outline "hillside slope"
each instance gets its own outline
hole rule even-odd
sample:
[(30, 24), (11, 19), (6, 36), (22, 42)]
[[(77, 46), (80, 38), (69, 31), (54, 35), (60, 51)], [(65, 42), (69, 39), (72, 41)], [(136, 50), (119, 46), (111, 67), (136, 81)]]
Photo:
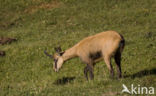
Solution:
[[(10, 44), (0, 45), (0, 49), (6, 52), (6, 57), (0, 57), (0, 96), (64, 96), (96, 96), (121, 95), (122, 85), (123, 84), (127, 85), (130, 89), (131, 84), (149, 87), (156, 87), (156, 26), (156, 0), (4, 0), (0, 0), (0, 37), (8, 37), (17, 38), (17, 41)], [(124, 78), (118, 80), (109, 78), (109, 73), (103, 60), (95, 65), (94, 70), (95, 80), (87, 82), (84, 77), (83, 70), (85, 66), (78, 58), (71, 59), (64, 64), (60, 72), (56, 73), (52, 70), (52, 59), (50, 59), (42, 52), (45, 50), (52, 54), (54, 53), (54, 47), (60, 45), (63, 50), (68, 49), (85, 37), (107, 30), (115, 30), (122, 34), (125, 38), (126, 42), (126, 46), (123, 52), (122, 59), (122, 70)], [(114, 69), (116, 70), (116, 66), (113, 59), (112, 61)], [(129, 96), (127, 93), (125, 96)]]

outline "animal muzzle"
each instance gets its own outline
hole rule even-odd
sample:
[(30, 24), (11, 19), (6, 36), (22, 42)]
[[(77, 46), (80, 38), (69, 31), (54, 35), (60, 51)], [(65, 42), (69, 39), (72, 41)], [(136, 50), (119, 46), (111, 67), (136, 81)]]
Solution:
[(54, 71), (57, 72), (59, 71), (59, 69), (55, 69), (54, 67)]

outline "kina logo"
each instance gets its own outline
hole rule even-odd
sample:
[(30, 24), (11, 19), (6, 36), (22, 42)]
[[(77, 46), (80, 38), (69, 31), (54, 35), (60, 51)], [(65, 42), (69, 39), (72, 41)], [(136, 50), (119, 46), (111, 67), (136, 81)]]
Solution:
[(124, 84), (122, 84), (123, 89), (122, 92), (123, 93), (136, 94), (155, 94), (154, 90), (155, 92), (154, 87), (143, 87), (139, 85), (135, 86), (133, 85), (135, 84), (131, 84), (131, 88), (129, 90), (128, 87)]

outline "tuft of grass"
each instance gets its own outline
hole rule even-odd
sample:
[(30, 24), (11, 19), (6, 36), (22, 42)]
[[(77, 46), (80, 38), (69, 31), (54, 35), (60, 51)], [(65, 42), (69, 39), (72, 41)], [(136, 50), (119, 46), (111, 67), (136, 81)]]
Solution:
[[(155, 26), (156, 22), (156, 0), (84, 0), (5, 0), (0, 2), (0, 37), (10, 37), (17, 38), (18, 41), (4, 46), (0, 45), (0, 50), (6, 51), (6, 57), (0, 57), (0, 95), (3, 96), (51, 96), (65, 96), (69, 95), (78, 96), (97, 96), (113, 95), (118, 96), (123, 95), (128, 96), (128, 94), (121, 94), (122, 84), (129, 86), (132, 84), (149, 87), (151, 86), (156, 88), (156, 52), (156, 30)], [(86, 66), (77, 58), (71, 59), (65, 63), (59, 73), (55, 73), (52, 69), (52, 60), (45, 56), (43, 52), (45, 49), (52, 54), (54, 53), (54, 47), (60, 45), (64, 51), (65, 50), (71, 47), (85, 37), (107, 30), (115, 30), (122, 34), (126, 40), (126, 46), (122, 55), (122, 70), (124, 78), (119, 80), (115, 79), (110, 79), (108, 70), (103, 60), (95, 65), (94, 70), (95, 79), (92, 81), (86, 81), (83, 74), (83, 68)], [(114, 60), (112, 60), (114, 69), (116, 69), (116, 65), (114, 64)]]

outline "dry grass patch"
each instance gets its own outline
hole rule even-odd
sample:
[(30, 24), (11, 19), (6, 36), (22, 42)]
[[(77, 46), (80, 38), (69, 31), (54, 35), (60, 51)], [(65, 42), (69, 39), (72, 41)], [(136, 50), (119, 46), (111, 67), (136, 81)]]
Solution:
[(46, 9), (59, 8), (62, 4), (63, 6), (63, 3), (59, 1), (55, 0), (53, 1), (52, 1), (49, 3), (42, 3), (38, 5), (28, 6), (30, 7), (26, 8), (24, 12), (27, 13), (32, 14), (36, 12), (40, 9)]

